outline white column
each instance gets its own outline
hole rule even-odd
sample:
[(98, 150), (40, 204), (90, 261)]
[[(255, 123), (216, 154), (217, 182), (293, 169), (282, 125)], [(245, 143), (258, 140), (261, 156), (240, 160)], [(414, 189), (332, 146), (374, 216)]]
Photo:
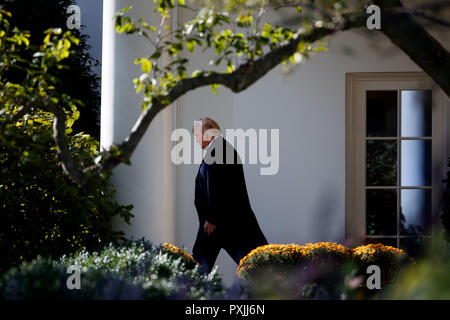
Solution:
[[(133, 204), (134, 208), (132, 212), (135, 216), (131, 221), (130, 226), (116, 218), (115, 228), (123, 230), (128, 238), (137, 238), (144, 237), (156, 244), (175, 241), (175, 201), (174, 166), (170, 159), (170, 151), (172, 146), (170, 135), (174, 127), (174, 112), (172, 106), (163, 111), (154, 119), (134, 153), (131, 159), (131, 166), (122, 164), (115, 168), (112, 180), (117, 191), (116, 196), (117, 201), (122, 204)], [(113, 143), (120, 143), (129, 133), (141, 111), (141, 96), (136, 95), (133, 85), (132, 80), (140, 75), (140, 67), (133, 64), (136, 58), (147, 56), (153, 49), (148, 41), (141, 37), (116, 33), (113, 18), (114, 13), (126, 6), (133, 6), (133, 10), (127, 12), (137, 18), (142, 17), (151, 24), (156, 26), (160, 24), (153, 15), (154, 2), (147, 0), (105, 0), (103, 6), (103, 34), (102, 79), (101, 132), (101, 147), (107, 149)]]

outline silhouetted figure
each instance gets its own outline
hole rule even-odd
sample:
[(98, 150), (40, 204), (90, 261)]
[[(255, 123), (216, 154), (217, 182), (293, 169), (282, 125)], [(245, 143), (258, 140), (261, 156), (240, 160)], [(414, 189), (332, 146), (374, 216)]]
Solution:
[(202, 149), (208, 150), (199, 168), (195, 183), (195, 203), (200, 224), (193, 250), (193, 257), (200, 263), (202, 272), (210, 272), (221, 249), (225, 249), (238, 265), (240, 260), (256, 247), (266, 245), (267, 241), (260, 228), (254, 213), (251, 208), (247, 191), (242, 163), (238, 154), (234, 147), (224, 139), (216, 122), (209, 118), (202, 118), (194, 124), (194, 133)]

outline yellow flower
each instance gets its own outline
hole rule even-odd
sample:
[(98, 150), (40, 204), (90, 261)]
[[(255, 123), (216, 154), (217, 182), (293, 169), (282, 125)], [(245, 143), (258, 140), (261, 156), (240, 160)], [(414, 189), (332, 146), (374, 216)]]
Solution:
[(163, 245), (163, 250), (168, 251), (173, 253), (178, 254), (195, 263), (198, 264), (198, 262), (188, 253), (182, 249), (179, 248), (171, 244), (165, 243)]
[(370, 244), (358, 247), (353, 249), (353, 254), (362, 258), (366, 260), (367, 260), (369, 256), (372, 256), (378, 253), (386, 252), (387, 253), (392, 253), (396, 254), (400, 256), (407, 256), (406, 252), (400, 249), (391, 246), (387, 246), (380, 243), (375, 243), (377, 244)]
[(261, 246), (256, 248), (249, 253), (243, 258), (242, 258), (235, 273), (239, 275), (240, 272), (247, 271), (258, 268), (259, 263), (264, 264), (264, 257), (277, 257), (281, 258), (281, 261), (285, 260), (285, 263), (292, 263), (305, 255), (305, 252), (303, 247), (293, 243), (289, 244), (270, 244)]
[(304, 245), (298, 245), (294, 243), (288, 244), (270, 244), (258, 247), (251, 251), (241, 260), (235, 274), (246, 279), (258, 278), (259, 271), (263, 271), (268, 267), (270, 272), (274, 271), (277, 272), (285, 270), (288, 272), (293, 267), (301, 266), (303, 262), (311, 259), (315, 260), (317, 256), (329, 256), (338, 261), (352, 258), (366, 263), (376, 261), (387, 265), (382, 268), (387, 270), (388, 280), (394, 279), (395, 273), (399, 266), (408, 255), (403, 250), (390, 246), (386, 246), (380, 243), (376, 244), (370, 244), (351, 249), (343, 245), (331, 242), (320, 242), (316, 243), (307, 243)]

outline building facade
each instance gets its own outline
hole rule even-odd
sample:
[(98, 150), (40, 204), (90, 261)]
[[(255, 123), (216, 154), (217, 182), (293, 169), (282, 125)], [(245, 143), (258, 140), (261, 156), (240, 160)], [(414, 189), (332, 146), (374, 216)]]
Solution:
[[(117, 222), (117, 228), (123, 229), (129, 237), (144, 237), (156, 243), (169, 242), (192, 249), (198, 225), (194, 204), (194, 182), (199, 164), (173, 164), (170, 155), (175, 142), (171, 141), (172, 132), (178, 128), (191, 129), (194, 120), (206, 116), (215, 119), (223, 129), (279, 129), (279, 171), (272, 175), (261, 175), (261, 164), (243, 164), (252, 207), (269, 243), (299, 243), (330, 241), (349, 244), (361, 241), (380, 241), (402, 247), (413, 248), (415, 243), (427, 240), (430, 235), (428, 226), (439, 220), (442, 180), (445, 176), (450, 139), (450, 118), (447, 99), (419, 67), (377, 31), (351, 30), (330, 37), (327, 52), (318, 53), (286, 74), (277, 67), (241, 94), (235, 94), (224, 88), (219, 88), (217, 97), (209, 88), (201, 88), (185, 95), (157, 116), (131, 159), (132, 166), (121, 165), (114, 170), (113, 179), (120, 203), (134, 205), (132, 222), (130, 226)], [(102, 83), (101, 146), (107, 148), (113, 143), (119, 143), (128, 135), (140, 113), (141, 96), (136, 95), (132, 82), (141, 72), (134, 59), (149, 55), (153, 48), (140, 37), (116, 34), (112, 15), (125, 6), (133, 5), (130, 15), (144, 18), (152, 25), (158, 24), (153, 15), (153, 1), (139, 0), (108, 0), (103, 2), (102, 24)], [(222, 251), (216, 264), (228, 283), (234, 279), (235, 263)], [(193, 69), (208, 68), (211, 53), (186, 54)], [(192, 12), (177, 7), (167, 23), (176, 27), (191, 18)], [(449, 48), (450, 40), (439, 38)]]

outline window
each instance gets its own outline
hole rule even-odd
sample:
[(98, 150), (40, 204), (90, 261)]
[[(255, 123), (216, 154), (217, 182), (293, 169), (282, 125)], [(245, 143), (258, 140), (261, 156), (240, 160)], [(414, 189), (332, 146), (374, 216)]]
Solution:
[(444, 117), (442, 103), (444, 96), (424, 73), (375, 73), (373, 74), (347, 74), (347, 97), (346, 194), (346, 236), (355, 242), (366, 243), (379, 242), (401, 248), (414, 256), (418, 255), (424, 246), (430, 239), (439, 216), (442, 182), (444, 169), (443, 146)]

